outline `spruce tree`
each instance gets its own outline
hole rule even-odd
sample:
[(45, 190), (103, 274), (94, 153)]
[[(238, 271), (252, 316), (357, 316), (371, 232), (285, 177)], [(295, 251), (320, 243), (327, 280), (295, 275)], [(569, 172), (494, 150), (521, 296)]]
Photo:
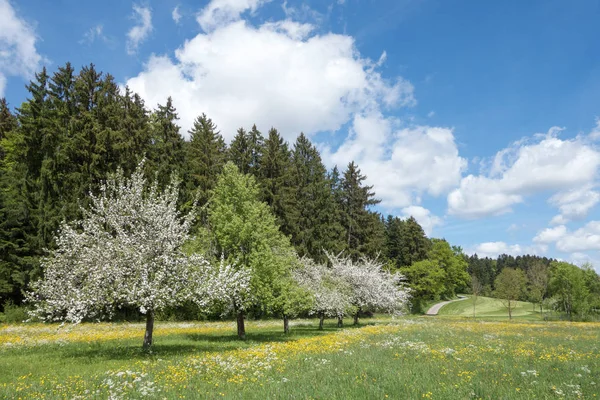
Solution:
[(368, 244), (371, 239), (369, 235), (376, 231), (381, 235), (381, 227), (377, 227), (376, 222), (369, 212), (368, 208), (380, 202), (372, 191), (373, 186), (365, 186), (364, 181), (366, 178), (355, 163), (351, 162), (344, 173), (341, 185), (341, 198), (342, 224), (345, 230), (346, 244), (346, 249), (351, 258), (356, 259), (372, 251), (371, 246)]
[(227, 149), (224, 141), (215, 124), (204, 113), (196, 119), (192, 128), (189, 132), (190, 136), (190, 142), (187, 148), (187, 167), (189, 175), (188, 184), (190, 192), (199, 191), (199, 205), (202, 206), (206, 204), (209, 198), (210, 192), (214, 187), (216, 183), (218, 175), (221, 173), (223, 166), (227, 160)]
[(292, 181), (292, 174), (291, 153), (287, 144), (275, 128), (271, 128), (268, 137), (264, 143), (259, 162), (261, 166), (259, 181), (262, 187), (262, 200), (266, 202), (271, 208), (276, 217), (282, 231), (287, 235), (291, 235), (293, 230), (292, 226), (296, 209), (295, 193)]
[(335, 224), (335, 205), (328, 178), (326, 169), (316, 148), (302, 132), (295, 142), (292, 157), (293, 174), (292, 181), (295, 192), (296, 204), (296, 211), (292, 225), (292, 242), (300, 256), (308, 256), (319, 261), (324, 261), (325, 255), (322, 250), (331, 250), (336, 239)]
[(248, 135), (243, 128), (239, 128), (236, 135), (232, 141), (230, 147), (229, 158), (237, 167), (242, 174), (246, 174), (250, 173), (250, 168), (252, 160), (252, 153)]

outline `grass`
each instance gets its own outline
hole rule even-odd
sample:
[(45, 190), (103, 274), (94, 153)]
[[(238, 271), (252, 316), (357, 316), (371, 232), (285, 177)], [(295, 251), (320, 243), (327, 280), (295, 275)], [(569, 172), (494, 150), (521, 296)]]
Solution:
[[(500, 299), (478, 296), (476, 303), (476, 318), (483, 318), (487, 320), (494, 319), (508, 319), (508, 310)], [(473, 300), (470, 296), (468, 299), (453, 302), (445, 305), (440, 310), (438, 315), (446, 317), (473, 317)], [(539, 311), (539, 306), (534, 307), (533, 303), (527, 302), (517, 302), (512, 312), (513, 318), (521, 320), (528, 320), (533, 321), (542, 319), (541, 315)]]
[(152, 355), (141, 352), (143, 324), (84, 324), (74, 327), (59, 327), (55, 325), (0, 325), (0, 399), (125, 398), (189, 399), (204, 398), (259, 399), (378, 399), (393, 398), (412, 399), (433, 398), (442, 399), (597, 398), (600, 384), (600, 323), (489, 322), (421, 317), (412, 318), (363, 320), (360, 327), (335, 328), (333, 320), (324, 331), (316, 330), (316, 321), (293, 321), (291, 336), (283, 335), (280, 321), (248, 322), (248, 341), (236, 340), (234, 323), (158, 323)]

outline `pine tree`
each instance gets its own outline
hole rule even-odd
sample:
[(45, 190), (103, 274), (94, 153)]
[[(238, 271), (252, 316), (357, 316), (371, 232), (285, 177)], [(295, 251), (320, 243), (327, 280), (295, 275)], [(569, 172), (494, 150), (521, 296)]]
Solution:
[(232, 141), (230, 147), (229, 158), (237, 167), (242, 174), (246, 174), (250, 173), (250, 168), (252, 160), (252, 153), (248, 135), (243, 128), (239, 128), (236, 135)]
[(373, 186), (365, 186), (363, 183), (366, 178), (355, 163), (351, 162), (344, 173), (341, 188), (341, 198), (342, 224), (345, 230), (346, 240), (346, 249), (349, 255), (354, 259), (356, 259), (370, 251), (369, 240), (369, 234), (373, 232), (375, 222), (369, 212), (368, 207), (378, 204), (381, 201), (375, 198), (374, 192), (372, 192)]
[(335, 237), (340, 232), (335, 232), (335, 205), (328, 178), (326, 169), (316, 148), (302, 132), (295, 142), (292, 157), (293, 174), (292, 181), (295, 192), (296, 204), (296, 211), (292, 225), (292, 242), (300, 256), (308, 256), (318, 261), (323, 261), (325, 256), (322, 250), (331, 250)]
[[(183, 170), (185, 157), (184, 152), (184, 141), (179, 132), (180, 127), (176, 123), (178, 116), (172, 102), (172, 98), (170, 96), (164, 106), (159, 104), (157, 109), (153, 113), (151, 117), (152, 145), (150, 153), (154, 172), (156, 173), (162, 188), (168, 183), (172, 174), (175, 173), (183, 175)], [(189, 196), (184, 195), (182, 201), (188, 200)]]
[(252, 174), (257, 180), (260, 176), (260, 161), (262, 157), (261, 154), (264, 147), (264, 139), (260, 131), (259, 132), (255, 124), (249, 132), (247, 132), (242, 128), (238, 129), (237, 133), (231, 144), (230, 159), (239, 169), (243, 174)]
[(227, 159), (227, 149), (224, 141), (215, 124), (204, 113), (196, 119), (192, 128), (189, 132), (190, 136), (190, 142), (187, 148), (187, 166), (189, 175), (188, 184), (190, 193), (199, 190), (199, 205), (202, 206), (207, 203), (210, 195), (209, 192), (213, 189), (225, 163)]
[(10, 159), (11, 154), (6, 152), (11, 146), (11, 134), (15, 133), (18, 126), (16, 117), (12, 113), (5, 98), (1, 98), (0, 101), (0, 307), (2, 307), (6, 299), (16, 300), (15, 291), (19, 284), (15, 282), (15, 263), (11, 259), (19, 244), (19, 239), (13, 236), (13, 228), (18, 225), (18, 219), (15, 221), (12, 214), (14, 211), (14, 204), (11, 204), (11, 197), (13, 193), (11, 192), (10, 179), (12, 177), (9, 171), (12, 163)]
[(282, 231), (287, 235), (292, 235), (292, 226), (294, 219), (296, 203), (294, 197), (295, 193), (292, 182), (292, 174), (291, 153), (287, 144), (276, 129), (272, 128), (269, 132), (269, 136), (265, 141), (259, 162), (261, 166), (259, 181), (262, 187), (262, 200), (266, 202), (271, 208), (276, 217)]

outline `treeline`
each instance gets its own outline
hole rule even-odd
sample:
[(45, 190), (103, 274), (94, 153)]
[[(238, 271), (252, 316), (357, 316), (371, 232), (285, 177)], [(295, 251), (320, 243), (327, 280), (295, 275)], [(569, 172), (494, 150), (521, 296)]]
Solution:
[(496, 297), (504, 300), (510, 315), (515, 301), (528, 301), (538, 305), (541, 313), (556, 311), (570, 319), (574, 318), (585, 319), (591, 315), (600, 313), (600, 277), (589, 263), (580, 268), (567, 262), (532, 255), (514, 256), (503, 254), (496, 259), (480, 258), (476, 255), (468, 257), (468, 270), (471, 277), (470, 291), (475, 296), (479, 295)]
[[(263, 133), (255, 126), (239, 129), (229, 145), (209, 117), (200, 113), (184, 141), (176, 111), (170, 98), (150, 110), (139, 96), (128, 89), (120, 90), (112, 75), (97, 71), (92, 64), (76, 72), (69, 62), (50, 75), (44, 68), (27, 86), (28, 100), (12, 111), (5, 99), (0, 99), (0, 310), (7, 301), (22, 304), (24, 289), (41, 276), (40, 258), (56, 247), (54, 239), (61, 222), (78, 220), (92, 193), (98, 193), (100, 183), (120, 167), (127, 177), (134, 171), (140, 160), (145, 159), (145, 172), (150, 180), (157, 179), (161, 188), (168, 184), (173, 173), (182, 180), (178, 207), (183, 212), (190, 210), (194, 201), (198, 200), (197, 217), (192, 232), (197, 237), (211, 237), (202, 233), (212, 229), (209, 222), (210, 198), (226, 163), (230, 161), (243, 173), (253, 177), (259, 189), (259, 199), (268, 205), (281, 232), (288, 238), (299, 257), (307, 257), (318, 263), (328, 263), (325, 250), (333, 254), (344, 254), (354, 260), (364, 256), (380, 259), (389, 271), (404, 273), (411, 287), (413, 310), (420, 310), (423, 301), (452, 297), (471, 288), (471, 275), (477, 275), (489, 294), (493, 294), (495, 278), (505, 266), (515, 266), (512, 261), (469, 258), (457, 247), (442, 239), (428, 239), (416, 219), (382, 215), (371, 208), (380, 201), (355, 162), (328, 170), (314, 144), (302, 132), (293, 143), (288, 143), (274, 127)], [(216, 243), (195, 243), (204, 251), (218, 251)], [(536, 259), (516, 258), (525, 271)]]
[(40, 258), (56, 246), (54, 238), (61, 222), (81, 218), (81, 206), (85, 207), (90, 192), (97, 192), (101, 182), (120, 167), (126, 175), (131, 174), (141, 159), (146, 159), (145, 169), (149, 177), (158, 179), (163, 188), (174, 172), (181, 178), (180, 209), (188, 210), (197, 195), (200, 206), (195, 231), (208, 227), (207, 203), (225, 163), (231, 160), (242, 173), (253, 175), (260, 187), (260, 199), (269, 205), (282, 232), (288, 237), (300, 257), (305, 256), (320, 262), (327, 261), (323, 249), (337, 255), (340, 251), (356, 260), (361, 256), (382, 257), (394, 270), (427, 257), (431, 244), (414, 218), (403, 220), (391, 216), (386, 219), (370, 208), (379, 202), (358, 166), (352, 162), (342, 169), (327, 170), (316, 147), (302, 132), (293, 144), (288, 144), (274, 127), (264, 134), (255, 126), (249, 129), (240, 128), (228, 146), (216, 125), (204, 114), (199, 115), (189, 133), (189, 140), (184, 140), (177, 122), (178, 116), (170, 98), (150, 111), (140, 96), (127, 89), (121, 91), (111, 75), (98, 72), (93, 65), (84, 67), (78, 72), (68, 63), (50, 75), (45, 68), (27, 85), (28, 99), (13, 111), (4, 98), (0, 102), (0, 308), (8, 300), (18, 305), (23, 301), (23, 289), (40, 276)]
[(501, 254), (496, 258), (485, 257), (481, 258), (476, 254), (467, 257), (469, 275), (476, 277), (481, 287), (481, 294), (485, 296), (492, 296), (495, 289), (495, 280), (504, 268), (509, 268), (522, 270), (527, 276), (531, 269), (539, 265), (543, 266), (547, 269), (554, 260), (550, 258), (531, 255), (514, 256), (505, 254)]

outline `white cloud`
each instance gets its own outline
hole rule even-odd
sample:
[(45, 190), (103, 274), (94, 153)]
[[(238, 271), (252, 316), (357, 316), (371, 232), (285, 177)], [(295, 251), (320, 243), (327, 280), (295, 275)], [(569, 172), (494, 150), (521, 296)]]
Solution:
[(430, 236), (435, 226), (439, 226), (443, 223), (442, 219), (432, 214), (428, 209), (418, 206), (409, 206), (401, 210), (403, 217), (408, 217), (413, 216), (421, 226), (427, 236)]
[(420, 126), (400, 129), (396, 129), (397, 121), (384, 117), (380, 114), (359, 115), (354, 116), (350, 135), (342, 145), (334, 152), (325, 146), (323, 153), (323, 157), (329, 165), (337, 164), (343, 169), (351, 161), (355, 161), (367, 177), (370, 184), (374, 184), (377, 196), (382, 199), (383, 207), (406, 207), (418, 202), (422, 193), (439, 196), (457, 185), (466, 166), (466, 160), (459, 156), (451, 129), (438, 127)]
[(547, 244), (555, 242), (561, 238), (564, 237), (567, 232), (567, 228), (563, 225), (552, 228), (547, 228), (543, 230), (536, 235), (533, 240), (534, 242), (539, 243)]
[(435, 111), (430, 111), (427, 115), (427, 117), (431, 118), (435, 116)]
[(275, 30), (273, 24), (259, 27), (248, 26), (244, 21), (238, 21), (207, 34), (200, 34), (188, 41), (175, 52), (175, 61), (166, 56), (151, 56), (141, 74), (125, 82), (150, 104), (162, 103), (171, 94), (181, 120), (182, 132), (185, 136), (199, 113), (204, 112), (213, 119), (227, 139), (231, 139), (238, 127), (256, 125), (264, 130), (274, 125), (288, 139), (293, 140), (302, 131), (309, 135), (321, 131), (335, 131), (348, 121), (354, 113), (377, 107), (380, 102), (388, 104), (406, 104), (414, 101), (411, 85), (399, 78), (394, 82), (385, 81), (370, 61), (359, 56), (351, 37), (333, 34), (315, 35), (301, 41), (298, 32), (307, 32), (305, 25), (287, 21), (281, 30)]
[(476, 254), (482, 258), (486, 257), (495, 258), (501, 254), (518, 255), (524, 253), (522, 248), (519, 244), (512, 245), (508, 245), (507, 243), (500, 241), (495, 242), (486, 242), (476, 245), (474, 249), (469, 253)]
[(139, 46), (149, 35), (153, 31), (152, 20), (152, 12), (150, 8), (137, 5), (133, 5), (133, 9), (134, 13), (132, 17), (136, 23), (127, 33), (127, 53), (131, 55), (136, 53)]
[(596, 118), (596, 125), (590, 133), (589, 136), (591, 140), (596, 140), (600, 139), (600, 118)]
[(81, 44), (91, 44), (98, 39), (104, 42), (108, 42), (108, 38), (104, 35), (103, 30), (103, 24), (98, 24), (98, 25), (91, 27), (84, 35), (83, 39), (78, 42)]
[(570, 258), (570, 262), (581, 267), (585, 264), (590, 264), (593, 266), (597, 273), (600, 273), (600, 253), (596, 253), (592, 256), (588, 254), (579, 252), (576, 252), (571, 254)]
[[(239, 127), (248, 127), (255, 123), (263, 131), (274, 125), (288, 140), (293, 141), (301, 131), (308, 135), (338, 130), (348, 123), (351, 127), (350, 134), (337, 149), (321, 146), (323, 157), (328, 165), (338, 164), (342, 170), (352, 160), (356, 161), (387, 207), (401, 208), (419, 204), (422, 192), (439, 196), (457, 185), (467, 162), (459, 156), (452, 129), (425, 126), (405, 127), (396, 119), (384, 116), (383, 112), (392, 107), (412, 106), (416, 103), (413, 85), (400, 77), (385, 79), (378, 70), (387, 58), (384, 51), (377, 61), (361, 57), (351, 36), (336, 34), (316, 34), (314, 25), (291, 20), (271, 21), (255, 27), (239, 19), (244, 10), (255, 10), (262, 2), (215, 1), (209, 4), (198, 17), (208, 33), (202, 33), (184, 43), (175, 53), (175, 58), (152, 55), (142, 72), (125, 83), (150, 104), (162, 103), (171, 95), (179, 115), (184, 137), (199, 113), (204, 112), (213, 119), (226, 139), (231, 139)], [(221, 21), (209, 26), (209, 21)]]
[(590, 221), (584, 226), (572, 232), (567, 232), (556, 240), (556, 248), (561, 251), (570, 253), (573, 252), (580, 252), (592, 250), (600, 250), (600, 221)]
[(254, 12), (262, 5), (270, 1), (271, 0), (212, 0), (207, 6), (203, 8), (197, 16), (197, 21), (205, 33), (209, 33), (220, 27), (223, 27), (234, 21), (238, 21), (243, 13), (247, 11)]
[(552, 128), (546, 135), (535, 135), (533, 141), (522, 140), (514, 143), (510, 148), (499, 151), (494, 159), (489, 174), (476, 176), (469, 175), (461, 180), (460, 187), (448, 195), (449, 214), (470, 218), (474, 218), (510, 212), (512, 206), (523, 201), (525, 196), (546, 191), (567, 190), (591, 183), (595, 180), (600, 162), (600, 153), (582, 137), (562, 140), (557, 137), (560, 128)]
[(0, 97), (2, 97), (4, 96), (4, 92), (6, 84), (6, 78), (0, 71)]
[(2, 97), (8, 76), (20, 76), (26, 79), (31, 78), (36, 71), (43, 60), (36, 48), (36, 36), (33, 28), (23, 19), (18, 16), (11, 4), (8, 0), (0, 0), (0, 95)]
[(563, 224), (568, 221), (573, 220), (577, 220), (585, 218), (590, 210), (597, 204), (600, 202), (600, 193), (594, 190), (592, 184), (566, 191), (560, 192), (552, 196), (549, 200), (550, 204), (559, 208), (561, 214), (554, 217), (551, 223), (559, 223)]
[(179, 5), (178, 5), (173, 9), (172, 14), (172, 18), (176, 24), (179, 24), (180, 20), (181, 20), (182, 16), (179, 11)]
[(262, 25), (263, 29), (271, 30), (275, 32), (279, 32), (284, 34), (294, 40), (300, 41), (306, 39), (314, 29), (313, 25), (307, 23), (301, 24), (288, 19), (281, 21), (273, 22), (269, 22)]

